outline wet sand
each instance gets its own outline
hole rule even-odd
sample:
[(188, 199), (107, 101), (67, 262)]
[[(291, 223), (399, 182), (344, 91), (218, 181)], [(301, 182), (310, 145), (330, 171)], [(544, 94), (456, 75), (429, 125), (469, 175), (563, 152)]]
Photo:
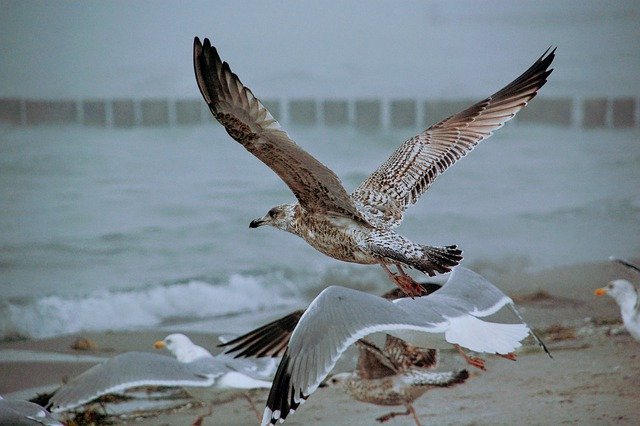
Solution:
[[(475, 264), (475, 269), (484, 274), (517, 301), (526, 320), (537, 330), (543, 333), (554, 358), (550, 358), (533, 344), (525, 345), (515, 362), (495, 357), (487, 357), (487, 372), (475, 370), (467, 382), (451, 388), (430, 390), (414, 404), (423, 424), (479, 425), (500, 424), (640, 424), (640, 344), (621, 328), (618, 308), (612, 298), (596, 298), (592, 291), (614, 278), (637, 280), (629, 271), (608, 261), (555, 269), (529, 274), (487, 273)], [(152, 350), (151, 344), (168, 333), (167, 329), (135, 332), (82, 333), (97, 343), (99, 350), (79, 351), (69, 348), (78, 335), (41, 340), (0, 343), (0, 394), (27, 395), (34, 393), (33, 388), (53, 388), (65, 378), (82, 372), (97, 361), (83, 359), (46, 360), (46, 355), (107, 357), (128, 350)], [(404, 411), (398, 407), (380, 407), (355, 401), (339, 388), (321, 388), (285, 422), (294, 425), (376, 424), (375, 418), (390, 411)], [(116, 424), (163, 425), (188, 425), (208, 409), (197, 402), (191, 407), (126, 418), (111, 418)], [(203, 424), (245, 425), (259, 423), (242, 396), (232, 401), (216, 404), (210, 417), (206, 417)], [(467, 368), (463, 360), (452, 352), (442, 351), (442, 368)], [(215, 351), (217, 339), (214, 334), (188, 333), (196, 343)], [(260, 411), (265, 405), (267, 390), (251, 394)], [(386, 423), (392, 425), (410, 425), (414, 422), (409, 417), (397, 417)], [(349, 368), (353, 353), (349, 353), (339, 365), (339, 369)], [(44, 360), (24, 350), (45, 353)]]

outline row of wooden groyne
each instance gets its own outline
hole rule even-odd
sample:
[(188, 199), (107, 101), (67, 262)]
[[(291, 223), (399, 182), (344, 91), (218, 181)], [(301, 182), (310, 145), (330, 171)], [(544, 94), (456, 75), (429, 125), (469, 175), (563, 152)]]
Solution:
[[(62, 125), (74, 124), (84, 126), (117, 128), (148, 127), (170, 127), (197, 125), (214, 122), (205, 104), (200, 99), (105, 99), (71, 100), (0, 99), (0, 124), (19, 126)], [(364, 129), (425, 127), (472, 104), (473, 100), (445, 100), (423, 101), (408, 99), (361, 99), (351, 100), (329, 99), (294, 99), (290, 100), (267, 100), (263, 103), (283, 125), (302, 125), (353, 126)], [(517, 116), (517, 122), (583, 128), (640, 128), (640, 98), (631, 97), (623, 98), (550, 98), (538, 97)]]

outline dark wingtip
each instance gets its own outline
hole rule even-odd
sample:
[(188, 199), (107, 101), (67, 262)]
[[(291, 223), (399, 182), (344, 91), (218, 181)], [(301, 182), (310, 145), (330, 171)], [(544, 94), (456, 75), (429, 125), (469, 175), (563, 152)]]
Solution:
[(640, 267), (637, 266), (630, 262), (626, 260), (621, 258), (617, 258), (613, 256), (612, 255), (609, 259), (610, 261), (618, 263), (636, 272), (640, 273)]
[(274, 414), (277, 410), (280, 414), (279, 419), (272, 419), (269, 420), (273, 424), (280, 419), (283, 420), (289, 415), (292, 406), (294, 390), (291, 384), (291, 374), (288, 372), (290, 360), (287, 348), (279, 365), (273, 380), (272, 386), (270, 390), (266, 406)]
[(468, 370), (464, 369), (460, 371), (456, 377), (454, 383), (462, 383), (466, 381), (469, 377), (469, 373)]

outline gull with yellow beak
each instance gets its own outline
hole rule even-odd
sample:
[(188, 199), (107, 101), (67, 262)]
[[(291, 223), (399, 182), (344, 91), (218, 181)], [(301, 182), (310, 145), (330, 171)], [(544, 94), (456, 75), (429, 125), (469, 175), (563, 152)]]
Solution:
[(167, 348), (175, 357), (146, 352), (125, 352), (91, 368), (74, 378), (57, 390), (50, 400), (51, 412), (69, 411), (87, 404), (104, 395), (115, 393), (121, 394), (133, 387), (151, 386), (184, 387), (195, 398), (209, 402), (215, 394), (225, 390), (240, 389), (269, 388), (276, 368), (277, 359), (236, 359), (224, 354), (214, 356), (206, 349), (193, 343), (188, 337), (182, 334), (172, 334), (154, 344), (157, 349)]
[[(594, 293), (598, 296), (608, 295), (614, 299), (620, 307), (623, 324), (635, 340), (640, 341), (640, 300), (638, 288), (627, 280), (621, 279), (617, 279), (609, 282), (605, 287), (596, 289)], [(610, 260), (617, 262), (636, 272), (640, 273), (640, 267), (622, 259), (610, 258)]]

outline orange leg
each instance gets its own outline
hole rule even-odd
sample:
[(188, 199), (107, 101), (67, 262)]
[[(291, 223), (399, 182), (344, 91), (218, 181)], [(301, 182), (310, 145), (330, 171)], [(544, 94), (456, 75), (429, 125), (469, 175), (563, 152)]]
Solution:
[(417, 414), (415, 410), (411, 404), (406, 405), (407, 410), (404, 412), (391, 412), (375, 419), (381, 423), (388, 421), (397, 416), (412, 415), (417, 426), (421, 426)]
[(210, 403), (209, 405), (209, 409), (207, 414), (205, 414), (198, 416), (194, 422), (193, 421), (192, 426), (202, 426), (203, 421), (205, 417), (208, 417), (212, 415), (212, 411), (213, 403)]
[(413, 298), (418, 297), (425, 294), (425, 290), (407, 274), (404, 271), (400, 265), (396, 263), (395, 265), (398, 270), (398, 274), (392, 273), (384, 262), (380, 262), (380, 264), (383, 268), (391, 280), (408, 296)]
[(512, 361), (517, 361), (517, 355), (513, 352), (506, 354), (500, 354), (496, 353), (496, 355)]
[(459, 345), (455, 344), (454, 345), (454, 346), (459, 353), (463, 356), (467, 363), (473, 366), (482, 370), (486, 370), (485, 365), (485, 361), (482, 359), (477, 357), (473, 357), (466, 354)]
[(249, 395), (250, 394), (244, 393), (243, 395), (248, 402), (252, 410), (255, 414), (259, 422), (262, 418), (254, 403)]

